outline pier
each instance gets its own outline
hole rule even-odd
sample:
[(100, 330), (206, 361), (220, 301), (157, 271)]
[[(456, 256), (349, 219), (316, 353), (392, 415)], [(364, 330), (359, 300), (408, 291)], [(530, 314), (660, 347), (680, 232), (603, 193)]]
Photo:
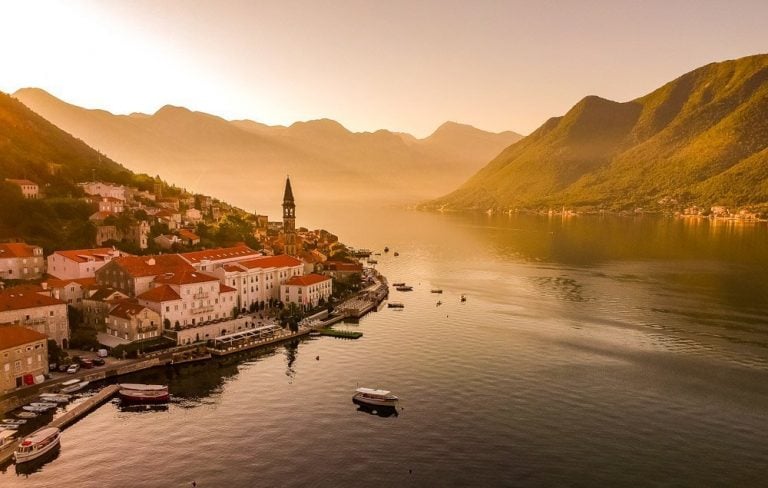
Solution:
[(55, 427), (63, 429), (75, 422), (95, 408), (108, 400), (117, 393), (119, 389), (119, 385), (109, 385), (92, 396), (87, 398), (82, 402), (78, 404), (71, 410), (66, 411), (65, 413), (51, 421), (47, 427)]

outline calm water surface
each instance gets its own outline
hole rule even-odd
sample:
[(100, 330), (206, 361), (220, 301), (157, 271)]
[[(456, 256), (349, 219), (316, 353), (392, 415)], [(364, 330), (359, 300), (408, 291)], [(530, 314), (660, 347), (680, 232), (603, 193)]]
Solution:
[[(0, 476), (0, 487), (147, 487), (197, 487), (322, 486), (763, 486), (768, 457), (768, 245), (766, 225), (743, 226), (662, 219), (507, 217), (438, 215), (387, 209), (367, 210), (338, 208), (299, 211), (299, 225), (330, 228), (349, 244), (380, 250), (386, 245), (401, 256), (381, 255), (377, 266), (389, 279), (414, 285), (413, 293), (391, 292), (390, 299), (405, 303), (404, 311), (384, 308), (347, 327), (364, 332), (362, 340), (309, 339), (227, 361), (140, 373), (132, 380), (170, 383), (175, 400), (164, 411), (122, 411), (115, 402), (106, 404), (64, 432), (60, 453), (33, 473), (21, 474), (10, 464)], [(357, 385), (391, 389), (402, 398), (400, 415), (383, 417), (356, 410), (350, 398)], [(439, 286), (442, 296), (429, 293)]]

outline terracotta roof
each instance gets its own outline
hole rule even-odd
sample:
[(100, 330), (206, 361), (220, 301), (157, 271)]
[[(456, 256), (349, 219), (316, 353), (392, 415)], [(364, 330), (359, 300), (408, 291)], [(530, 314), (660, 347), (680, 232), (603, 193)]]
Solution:
[(160, 210), (154, 214), (155, 217), (162, 218), (169, 218), (175, 216), (173, 215), (178, 215), (178, 212), (176, 212), (170, 211), (166, 209), (162, 209)]
[(186, 229), (180, 229), (178, 232), (179, 236), (185, 239), (194, 240), (199, 240), (200, 238), (199, 236), (192, 232)]
[(141, 312), (145, 309), (149, 308), (141, 305), (135, 300), (124, 300), (119, 302), (109, 311), (109, 315), (129, 319), (134, 316)]
[(223, 269), (228, 272), (237, 272), (242, 271), (242, 267), (237, 264), (227, 264), (223, 266)]
[(2, 344), (3, 349), (8, 349), (33, 342), (47, 339), (46, 335), (24, 327), (14, 326), (2, 326), (0, 329), (0, 344)]
[(66, 286), (71, 283), (75, 283), (81, 286), (86, 288), (95, 286), (97, 282), (96, 278), (89, 277), (87, 278), (67, 279), (49, 278), (43, 283), (47, 283), (48, 288), (62, 288)]
[(203, 260), (208, 260), (213, 261), (243, 257), (253, 257), (261, 255), (258, 252), (244, 245), (225, 248), (220, 248), (186, 253), (182, 253), (181, 256), (189, 262), (195, 264)]
[(326, 281), (330, 281), (332, 279), (323, 275), (315, 274), (308, 274), (310, 275), (299, 276), (295, 276), (289, 279), (285, 284), (290, 285), (309, 286)]
[(324, 264), (325, 267), (330, 270), (343, 271), (362, 271), (363, 266), (359, 263), (352, 263), (337, 261), (328, 260)]
[(144, 256), (125, 256), (113, 259), (112, 262), (116, 264), (128, 274), (133, 277), (157, 276), (166, 273), (178, 273), (187, 270), (192, 271), (195, 269), (177, 254), (164, 254), (166, 255)]
[(25, 291), (19, 292), (11, 288), (0, 292), (0, 311), (28, 309), (31, 308), (54, 305), (64, 305), (66, 304), (62, 301), (46, 295), (42, 295), (38, 293)]
[(237, 291), (236, 290), (236, 289), (232, 287), (226, 285), (222, 283), (220, 283), (220, 293)]
[(6, 181), (19, 185), (31, 185), (38, 186), (37, 183), (27, 179), (12, 179), (6, 178)]
[[(96, 290), (88, 299), (98, 301), (114, 301), (112, 300), (127, 298), (128, 296), (120, 290), (115, 289), (111, 287), (101, 287)], [(119, 295), (119, 299), (112, 296), (116, 294)]]
[(54, 251), (54, 253), (76, 262), (85, 262), (90, 260), (103, 261), (110, 256), (110, 252), (113, 252), (112, 248), (99, 248), (95, 249), (67, 250)]
[(104, 220), (108, 217), (114, 215), (112, 212), (100, 211), (96, 212), (89, 217), (89, 220)]
[(152, 288), (149, 290), (137, 296), (136, 298), (158, 303), (167, 301), (180, 300), (180, 297), (173, 288), (167, 285), (163, 285), (161, 286)]
[(265, 256), (250, 260), (238, 262), (238, 264), (250, 269), (257, 268), (281, 268), (298, 266), (303, 264), (302, 260), (286, 255), (280, 255), (276, 256)]
[(218, 281), (218, 278), (193, 270), (183, 270), (178, 272), (171, 272), (160, 275), (158, 275), (154, 281), (160, 284), (169, 284), (178, 285), (199, 283), (215, 281)]
[(29, 257), (34, 257), (34, 249), (39, 246), (34, 246), (24, 243), (2, 243), (0, 246), (0, 258), (11, 258), (16, 257), (20, 258)]

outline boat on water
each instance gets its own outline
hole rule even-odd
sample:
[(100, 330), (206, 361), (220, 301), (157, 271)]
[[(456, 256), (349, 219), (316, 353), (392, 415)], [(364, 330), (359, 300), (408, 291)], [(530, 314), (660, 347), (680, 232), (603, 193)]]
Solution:
[(440, 294), (444, 293), (442, 289), (433, 289), (429, 291), (432, 293), (439, 294)]
[(14, 424), (10, 424), (0, 423), (0, 430), (18, 430), (20, 427), (20, 425)]
[(401, 291), (412, 291), (414, 287), (410, 286), (398, 286), (397, 285), (396, 290)]
[(22, 411), (15, 414), (16, 418), (27, 419), (37, 418), (39, 414), (29, 411)]
[(72, 396), (67, 394), (59, 393), (42, 393), (39, 395), (42, 399), (55, 398), (64, 398), (68, 401), (71, 400)]
[(396, 282), (398, 283), (393, 283), (392, 286), (397, 287), (403, 286), (407, 285), (403, 282)]
[(353, 402), (357, 404), (361, 404), (374, 407), (396, 407), (399, 400), (398, 396), (392, 395), (391, 391), (367, 388), (357, 388), (355, 393), (353, 396)]
[(42, 407), (30, 405), (26, 405), (21, 408), (25, 411), (38, 414), (41, 413), (45, 413), (47, 412), (51, 409), (47, 407)]
[(404, 304), (399, 302), (390, 302), (386, 305), (390, 308), (404, 308)]
[(399, 254), (398, 252), (394, 252), (394, 256), (396, 257), (400, 255)]
[(61, 392), (67, 394), (76, 392), (81, 390), (90, 384), (90, 382), (86, 380), (69, 380), (69, 381), (62, 383), (63, 388), (61, 388)]
[(3, 450), (8, 447), (15, 444), (16, 437), (16, 432), (11, 430), (0, 430), (0, 450)]
[(374, 259), (370, 259), (370, 257), (367, 261), (368, 264), (378, 264), (378, 261)]
[(55, 403), (51, 402), (31, 402), (29, 405), (36, 407), (42, 408), (53, 409), (51, 408), (56, 408), (59, 406)]
[(17, 448), (14, 454), (16, 463), (21, 463), (31, 461), (54, 449), (60, 443), (60, 429), (53, 427), (49, 427), (38, 430), (24, 439)]
[(386, 253), (390, 252), (389, 251), (389, 248), (385, 246), (384, 251)]
[(5, 424), (22, 425), (28, 422), (26, 421), (28, 420), (20, 419), (2, 419), (2, 423)]
[(41, 394), (40, 397), (42, 402), (50, 402), (63, 404), (64, 403), (68, 403), (71, 399), (70, 395), (63, 394), (59, 395), (55, 394)]
[(442, 305), (442, 303), (439, 299), (436, 303), (436, 306), (438, 306)]
[(460, 300), (462, 302), (466, 302), (466, 296), (463, 294), (462, 293)]
[(122, 400), (129, 402), (154, 403), (160, 403), (167, 402), (170, 398), (167, 385), (139, 384), (119, 384), (119, 394)]
[(312, 337), (318, 337), (322, 335), (321, 331), (313, 330), (309, 332), (309, 336)]

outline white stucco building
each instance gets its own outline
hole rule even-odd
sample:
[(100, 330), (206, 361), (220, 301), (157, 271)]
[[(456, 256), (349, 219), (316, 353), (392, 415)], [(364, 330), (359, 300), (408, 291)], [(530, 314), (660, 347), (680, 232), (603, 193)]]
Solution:
[(89, 249), (56, 251), (47, 257), (47, 274), (63, 280), (68, 279), (91, 278), (95, 277), (96, 271), (113, 259), (121, 256), (121, 252), (111, 248), (99, 248), (95, 249)]
[(322, 299), (325, 303), (331, 295), (332, 291), (332, 278), (317, 274), (309, 274), (302, 276), (295, 276), (286, 281), (281, 287), (281, 300), (285, 303), (294, 303), (305, 308), (309, 308), (317, 306)]
[(67, 348), (69, 344), (69, 337), (70, 333), (67, 312), (67, 306), (63, 301), (44, 294), (38, 293), (22, 287), (23, 289), (10, 288), (0, 292), (0, 324), (7, 324), (23, 326), (45, 335), (56, 342), (60, 347)]
[(42, 247), (31, 245), (24, 243), (0, 243), (0, 279), (31, 280), (41, 278), (45, 271), (45, 263)]

